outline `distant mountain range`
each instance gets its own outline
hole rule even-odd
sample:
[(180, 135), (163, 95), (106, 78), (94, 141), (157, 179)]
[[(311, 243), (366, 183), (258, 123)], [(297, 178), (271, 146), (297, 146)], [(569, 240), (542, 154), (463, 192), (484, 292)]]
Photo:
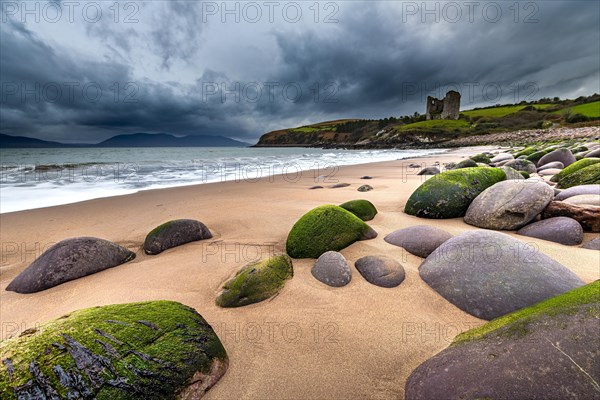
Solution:
[(250, 144), (221, 136), (209, 136), (191, 135), (179, 137), (163, 133), (156, 134), (142, 133), (135, 133), (129, 134), (118, 135), (99, 143), (94, 144), (76, 143), (77, 144), (55, 142), (20, 136), (13, 136), (4, 134), (0, 134), (0, 148), (60, 148), (103, 147), (246, 147)]

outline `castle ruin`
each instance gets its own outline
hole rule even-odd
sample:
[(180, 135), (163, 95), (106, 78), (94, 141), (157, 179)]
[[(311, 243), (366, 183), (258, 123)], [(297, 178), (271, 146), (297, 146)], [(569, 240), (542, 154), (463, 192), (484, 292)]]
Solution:
[(459, 118), (460, 101), (461, 96), (459, 92), (455, 91), (449, 91), (444, 98), (440, 100), (430, 96), (427, 97), (426, 120), (439, 119), (453, 119), (455, 120)]

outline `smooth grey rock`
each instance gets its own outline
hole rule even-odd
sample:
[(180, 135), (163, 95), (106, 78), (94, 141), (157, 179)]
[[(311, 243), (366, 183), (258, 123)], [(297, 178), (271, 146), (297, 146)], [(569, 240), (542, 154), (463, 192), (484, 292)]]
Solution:
[(548, 204), (554, 198), (554, 192), (552, 188), (543, 182), (526, 180), (520, 181), (513, 180), (500, 182), (488, 188), (473, 200), (466, 212), (464, 220), (467, 224), (487, 229), (504, 230), (515, 230), (525, 225), (536, 217)]
[(582, 248), (587, 249), (596, 250), (600, 250), (600, 236), (589, 241), (582, 246)]
[(503, 165), (507, 166), (512, 168), (518, 171), (523, 171), (527, 172), (531, 174), (536, 172), (538, 170), (537, 169), (534, 163), (530, 161), (526, 160), (519, 159), (515, 159), (508, 162)]
[(308, 188), (310, 190), (321, 189), (325, 188), (323, 186), (319, 185), (314, 185), (316, 186), (312, 186)]
[(365, 180), (374, 179), (370, 176), (363, 176), (359, 178), (362, 179), (367, 179)]
[(122, 264), (135, 258), (135, 253), (115, 243), (102, 239), (91, 237), (79, 237), (64, 240), (52, 246), (23, 271), (7, 286), (6, 290), (21, 293), (35, 293), (61, 284), (82, 277)]
[(312, 275), (321, 282), (329, 286), (336, 287), (341, 287), (346, 285), (351, 281), (352, 273), (347, 261), (341, 253), (334, 251), (328, 251), (321, 255), (315, 263), (311, 270)]
[(436, 175), (440, 173), (441, 171), (436, 167), (427, 167), (423, 169), (416, 175)]
[(554, 217), (529, 224), (517, 231), (516, 233), (520, 235), (546, 240), (567, 245), (574, 245), (581, 244), (583, 240), (583, 229), (577, 220), (567, 217)]
[(449, 239), (434, 251), (419, 267), (419, 274), (427, 284), (444, 298), (464, 311), (479, 318), (490, 320), (578, 287), (584, 284), (578, 276), (534, 247), (503, 233), (484, 230), (476, 230), (467, 232)]
[(510, 167), (504, 166), (498, 167), (504, 171), (505, 171), (506, 175), (506, 180), (523, 180), (525, 179), (521, 173), (514, 169)]
[(596, 194), (585, 194), (581, 195), (572, 196), (562, 201), (568, 203), (578, 205), (585, 205), (600, 206), (600, 195)]
[[(546, 176), (555, 175), (561, 172), (562, 170), (563, 169), (549, 168), (536, 172), (541, 176)], [(555, 182), (550, 182), (553, 183)]]
[(358, 189), (357, 187), (357, 191), (361, 192), (365, 192), (373, 190), (373, 187), (369, 185), (361, 185)]
[(590, 184), (588, 185), (583, 185), (575, 186), (562, 190), (557, 196), (556, 194), (555, 200), (564, 200), (570, 197), (581, 195), (592, 194), (600, 196), (600, 184)]
[(588, 152), (587, 154), (586, 152), (585, 158), (589, 158), (600, 157), (600, 148), (599, 148)]
[(500, 153), (491, 159), (491, 163), (495, 163), (503, 161), (510, 160), (514, 159), (514, 156), (512, 154), (506, 153)]
[[(408, 378), (405, 393), (406, 400), (486, 399), (519, 400), (558, 400), (599, 399), (598, 383), (600, 379), (600, 324), (598, 320), (600, 313), (600, 304), (592, 296), (599, 291), (598, 283), (594, 281), (592, 288), (582, 287), (572, 296), (568, 293), (560, 297), (569, 299), (564, 307), (560, 298), (554, 305), (542, 304), (542, 311), (531, 310), (526, 316), (517, 312), (513, 315), (513, 320), (508, 319), (483, 326), (484, 334), (476, 329), (456, 338), (451, 345), (416, 368)], [(581, 301), (572, 301), (572, 297), (580, 295)]]
[(144, 252), (149, 255), (156, 255), (168, 249), (182, 245), (191, 242), (212, 238), (212, 234), (206, 226), (200, 221), (189, 219), (179, 219), (167, 222), (157, 227), (148, 234), (143, 245)]
[(453, 236), (453, 235), (441, 229), (426, 225), (419, 225), (397, 230), (387, 235), (384, 239), (386, 242), (403, 248), (412, 254), (424, 258), (428, 256), (438, 247)]
[(385, 256), (367, 256), (359, 259), (355, 262), (355, 267), (367, 281), (377, 286), (388, 288), (397, 287), (405, 278), (405, 272), (403, 267), (400, 263), (393, 259)]
[(569, 149), (556, 149), (540, 158), (537, 164), (538, 166), (542, 166), (547, 164), (551, 162), (558, 161), (562, 163), (566, 167), (573, 163), (577, 161), (575, 157)]
[(541, 171), (548, 169), (555, 169), (553, 168), (560, 169), (564, 169), (564, 165), (562, 162), (556, 161), (554, 162), (550, 162), (538, 168), (537, 169), (538, 174)]

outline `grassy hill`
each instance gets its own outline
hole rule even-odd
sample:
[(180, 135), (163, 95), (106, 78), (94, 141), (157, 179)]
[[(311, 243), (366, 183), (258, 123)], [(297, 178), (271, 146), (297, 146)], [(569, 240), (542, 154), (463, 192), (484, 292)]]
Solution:
[(379, 120), (349, 119), (329, 121), (293, 128), (284, 129), (267, 133), (262, 136), (256, 146), (303, 146), (326, 147), (376, 147), (381, 148), (432, 145), (467, 136), (484, 135), (493, 133), (561, 126), (600, 125), (600, 95), (596, 94), (588, 97), (581, 97), (575, 100), (543, 99), (536, 102), (522, 102), (518, 104), (501, 105), (462, 111), (458, 120), (426, 120), (424, 115), (417, 114), (410, 116), (392, 117)]

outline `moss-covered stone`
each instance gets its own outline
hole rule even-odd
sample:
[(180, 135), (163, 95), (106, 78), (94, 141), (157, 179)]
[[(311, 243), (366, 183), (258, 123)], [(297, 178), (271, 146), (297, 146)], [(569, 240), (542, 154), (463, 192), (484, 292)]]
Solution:
[(452, 169), (460, 169), (473, 167), (477, 167), (477, 163), (471, 159), (465, 159), (456, 164), (454, 168)]
[(456, 337), (452, 344), (454, 345), (474, 340), (482, 339), (494, 335), (502, 335), (506, 333), (520, 332), (520, 334), (526, 334), (527, 330), (527, 326), (530, 321), (543, 315), (552, 316), (563, 313), (568, 313), (573, 309), (577, 309), (582, 306), (595, 306), (597, 317), (600, 318), (600, 314), (598, 314), (598, 305), (600, 302), (600, 280), (596, 281), (543, 301), (529, 307), (524, 308), (495, 319), (479, 327), (472, 329), (461, 334)]
[(564, 189), (575, 186), (593, 184), (600, 184), (600, 163), (595, 163), (595, 164), (585, 167), (564, 177), (560, 179), (557, 185), (558, 188)]
[(514, 154), (514, 157), (517, 158), (521, 156), (528, 156), (540, 150), (536, 147), (531, 146), (519, 151)]
[(526, 179), (529, 179), (530, 178), (530, 174), (528, 172), (524, 171), (519, 171), (522, 176)]
[(579, 160), (566, 167), (560, 172), (552, 177), (551, 180), (553, 182), (558, 182), (565, 177), (588, 166), (593, 165), (600, 162), (600, 158), (584, 158)]
[(221, 378), (227, 367), (228, 359), (224, 348), (209, 324), (194, 310), (179, 303), (168, 301), (147, 302), (104, 306), (76, 311), (40, 326), (25, 331), (19, 336), (0, 342), (0, 399), (158, 399), (199, 398)]
[(435, 219), (460, 217), (464, 215), (470, 204), (482, 191), (496, 183), (506, 179), (506, 174), (502, 169), (496, 168), (477, 167), (448, 171), (436, 175), (425, 182), (410, 195), (404, 211), (408, 214), (426, 218), (435, 218)]
[(551, 150), (546, 149), (544, 150), (538, 151), (531, 154), (526, 157), (526, 160), (530, 161), (535, 164), (537, 165), (537, 163), (544, 155), (548, 154)]
[(483, 163), (487, 164), (491, 163), (491, 159), (487, 156), (484, 154), (481, 153), (474, 156), (470, 157), (470, 159), (477, 163)]
[(339, 206), (355, 215), (359, 218), (364, 221), (368, 221), (373, 219), (377, 213), (377, 210), (373, 204), (367, 200), (361, 199), (357, 200), (352, 200), (344, 203)]
[(357, 241), (376, 237), (377, 233), (358, 217), (343, 208), (333, 205), (324, 205), (313, 209), (300, 218), (294, 225), (289, 233), (286, 244), (286, 251), (292, 258), (316, 258), (328, 251), (339, 251)]
[(238, 271), (235, 276), (224, 284), (221, 292), (216, 300), (216, 304), (221, 307), (237, 307), (259, 302), (267, 299), (277, 294), (285, 285), (285, 281), (293, 277), (293, 268), (291, 259), (286, 255), (277, 255), (267, 259), (250, 263)]

